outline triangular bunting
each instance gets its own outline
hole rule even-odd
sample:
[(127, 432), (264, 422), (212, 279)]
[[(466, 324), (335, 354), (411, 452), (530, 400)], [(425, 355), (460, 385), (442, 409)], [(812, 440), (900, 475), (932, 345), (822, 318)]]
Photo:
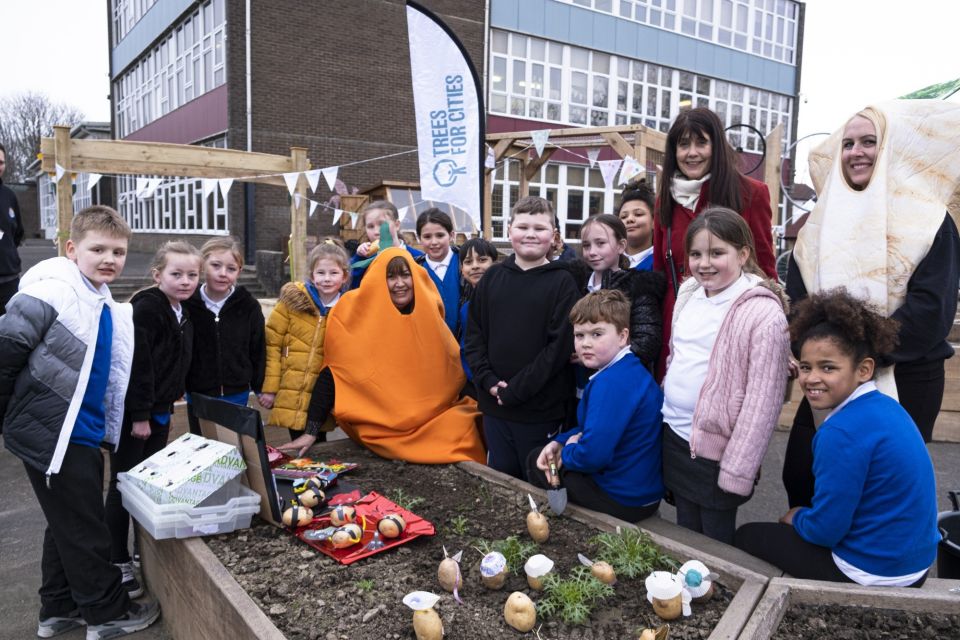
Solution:
[(622, 185), (628, 182), (634, 177), (643, 171), (643, 167), (631, 156), (625, 156), (623, 159), (623, 163), (619, 179), (618, 184)]
[(144, 199), (151, 197), (163, 181), (163, 178), (137, 178), (137, 198)]
[(293, 195), (293, 201), (296, 208), (299, 209), (301, 205), (302, 199), (302, 197), (300, 193), (295, 192)]
[(550, 134), (551, 129), (543, 129), (537, 130), (531, 132), (533, 143), (538, 156), (541, 156)]
[(328, 167), (321, 170), (330, 190), (334, 191), (338, 173), (339, 166), (334, 166), (332, 167)]
[(135, 194), (137, 198), (142, 197), (149, 184), (149, 179), (145, 177), (137, 177), (135, 180)]
[(234, 181), (234, 178), (224, 178), (218, 180), (219, 189), (224, 200), (226, 200), (228, 196), (228, 193), (230, 190)]
[(357, 222), (359, 217), (359, 213), (355, 212), (351, 212), (349, 213), (351, 220), (351, 228), (356, 229)]
[(292, 196), (297, 186), (298, 179), (300, 175), (300, 172), (289, 172), (282, 174), (290, 195)]
[(310, 199), (309, 212), (309, 217), (313, 217), (315, 213), (315, 211), (319, 204), (318, 202), (311, 200)]
[(587, 150), (587, 154), (591, 168), (596, 167), (597, 160), (600, 153), (600, 148), (591, 148)]
[(92, 190), (93, 188), (99, 181), (102, 177), (102, 174), (96, 173), (87, 173), (88, 177), (87, 186), (88, 190)]
[(494, 169), (496, 165), (496, 159), (495, 154), (493, 149), (490, 145), (486, 145), (486, 149), (487, 151), (485, 159), (485, 168), (490, 169)]
[(334, 209), (333, 223), (336, 226), (339, 222), (343, 213), (344, 212), (340, 209)]
[(405, 206), (398, 210), (398, 220), (401, 221), (405, 220), (407, 218), (410, 208), (409, 206)]
[(615, 176), (623, 161), (619, 159), (614, 160), (603, 160), (597, 162), (603, 178), (605, 186), (609, 188), (612, 186)]
[(217, 179), (213, 178), (203, 178), (201, 186), (202, 186), (202, 196), (205, 200), (211, 193), (213, 193), (217, 187)]
[(55, 162), (55, 183), (59, 183), (65, 172), (65, 170), (62, 166)]
[(303, 172), (306, 178), (310, 187), (311, 193), (315, 192), (318, 186), (319, 182), (319, 178), (321, 173), (321, 169), (316, 169), (311, 171)]

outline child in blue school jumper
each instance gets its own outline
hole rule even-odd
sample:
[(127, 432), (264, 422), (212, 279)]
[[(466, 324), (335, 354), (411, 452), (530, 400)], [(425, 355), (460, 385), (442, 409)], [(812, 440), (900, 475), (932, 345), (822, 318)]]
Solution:
[(934, 469), (920, 433), (907, 412), (895, 400), (879, 391), (873, 379), (877, 360), (896, 347), (898, 323), (870, 309), (841, 288), (811, 296), (797, 305), (789, 327), (799, 359), (799, 383), (812, 408), (830, 412), (813, 437), (814, 494), (811, 507), (793, 507), (776, 523), (753, 523), (742, 526), (736, 533), (736, 545), (799, 578), (858, 583), (870, 586), (921, 586), (936, 555), (939, 540)]
[(423, 255), (423, 252), (405, 244), (400, 233), (400, 226), (399, 213), (395, 205), (385, 200), (378, 200), (365, 205), (360, 215), (364, 226), (367, 240), (358, 245), (354, 254), (351, 258), (352, 275), (350, 289), (358, 288), (367, 267), (352, 267), (355, 263), (363, 261), (375, 255), (379, 250), (381, 223), (387, 222), (392, 236), (392, 246), (405, 249), (416, 259)]
[(587, 385), (577, 411), (578, 426), (558, 435), (543, 449), (531, 452), (527, 460), (529, 481), (541, 487), (550, 488), (550, 462), (554, 462), (571, 501), (629, 522), (636, 522), (656, 514), (664, 491), (661, 472), (662, 392), (645, 366), (630, 348), (630, 302), (621, 291), (611, 289), (594, 291), (578, 301), (569, 315), (573, 325), (576, 353), (585, 366), (597, 370)]
[(104, 519), (102, 442), (117, 445), (132, 361), (134, 337), (131, 306), (114, 302), (108, 287), (123, 270), (131, 228), (112, 208), (96, 205), (78, 212), (72, 220), (65, 256), (42, 261), (28, 271), (0, 319), (0, 421), (5, 447), (22, 461), (46, 524), (43, 540), (38, 637), (50, 637), (85, 626), (88, 640), (122, 637), (151, 625), (160, 614), (157, 603), (132, 603), (122, 583), (121, 570), (110, 562), (110, 534)]
[(449, 215), (437, 208), (429, 208), (419, 215), (416, 224), (417, 234), (424, 251), (423, 255), (415, 257), (415, 262), (423, 266), (440, 293), (443, 302), (445, 323), (455, 337), (460, 334), (459, 311), (461, 292), (461, 274), (457, 247), (451, 244), (454, 236), (453, 223)]
[(463, 281), (459, 311), (459, 333), (458, 337), (461, 353), (461, 362), (467, 379), (462, 394), (477, 399), (477, 391), (473, 381), (473, 375), (466, 358), (465, 345), (467, 322), (471, 297), (481, 278), (491, 266), (499, 260), (500, 254), (494, 245), (489, 241), (483, 238), (471, 238), (460, 247), (461, 267), (461, 274)]

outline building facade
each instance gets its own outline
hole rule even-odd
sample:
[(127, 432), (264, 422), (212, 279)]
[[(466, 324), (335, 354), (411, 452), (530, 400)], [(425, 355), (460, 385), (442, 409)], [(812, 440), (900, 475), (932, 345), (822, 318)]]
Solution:
[[(416, 138), (404, 9), (402, 0), (351, 0), (305, 3), (292, 0), (107, 0), (110, 19), (110, 65), (113, 136), (118, 139), (196, 144), (287, 155), (291, 146), (305, 146), (315, 168), (339, 165), (345, 188), (364, 190), (385, 181), (417, 181), (415, 152), (373, 162), (359, 162), (416, 149)], [(483, 79), (488, 132), (639, 123), (665, 131), (682, 107), (710, 106), (729, 124), (748, 123), (764, 135), (782, 122), (787, 145), (795, 129), (804, 6), (792, 0), (435, 0), (422, 2), (452, 28), (463, 42)], [(226, 199), (218, 192), (204, 196), (198, 179), (166, 179), (150, 198), (136, 197), (134, 177), (117, 178), (117, 207), (138, 233), (134, 242), (155, 246), (158, 237), (177, 233), (200, 242), (211, 235), (231, 233), (243, 239), (250, 259), (254, 248), (279, 250), (286, 246), (289, 229), (289, 198), (284, 188), (235, 184)], [(576, 239), (580, 223), (591, 213), (613, 211), (617, 193), (581, 160), (561, 155), (562, 161), (548, 163), (531, 183), (531, 191), (553, 200), (568, 238)], [(505, 218), (518, 190), (517, 164), (509, 162), (498, 170), (493, 196), (495, 237), (505, 238)], [(733, 129), (730, 138), (748, 154), (757, 152), (757, 134), (745, 129)], [(323, 209), (307, 223), (309, 234), (332, 233), (332, 216)], [(332, 195), (323, 184), (312, 198), (323, 201)]]

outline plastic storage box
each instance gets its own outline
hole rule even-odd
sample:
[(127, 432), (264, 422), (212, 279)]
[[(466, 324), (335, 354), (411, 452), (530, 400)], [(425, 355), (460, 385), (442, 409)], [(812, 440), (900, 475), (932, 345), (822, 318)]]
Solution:
[(252, 515), (259, 513), (260, 495), (241, 484), (239, 477), (229, 482), (197, 506), (185, 504), (157, 504), (135, 484), (124, 479), (126, 474), (120, 473), (118, 477), (118, 485), (124, 507), (154, 539), (182, 538), (220, 534), (250, 527)]

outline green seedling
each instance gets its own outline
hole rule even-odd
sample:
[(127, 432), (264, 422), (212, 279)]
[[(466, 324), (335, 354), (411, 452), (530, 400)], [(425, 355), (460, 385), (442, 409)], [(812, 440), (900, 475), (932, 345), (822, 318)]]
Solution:
[(677, 569), (678, 565), (674, 560), (665, 554), (655, 545), (647, 534), (635, 528), (623, 529), (618, 528), (616, 533), (601, 533), (591, 539), (590, 544), (596, 548), (595, 559), (602, 560), (610, 564), (618, 576), (630, 578), (644, 577), (654, 570)]
[(413, 511), (416, 506), (425, 503), (425, 499), (421, 497), (410, 495), (398, 488), (389, 498), (398, 506), (408, 511)]
[(508, 570), (515, 574), (521, 570), (528, 559), (538, 551), (537, 545), (531, 542), (521, 541), (518, 536), (509, 536), (508, 538), (491, 542), (482, 539), (476, 541), (474, 547), (483, 557), (494, 551), (501, 553), (506, 558)]
[(469, 519), (463, 515), (459, 515), (449, 520), (449, 528), (457, 535), (462, 536), (466, 533), (469, 526)]
[(575, 567), (568, 578), (561, 578), (552, 572), (544, 578), (544, 596), (537, 604), (537, 612), (545, 617), (559, 617), (564, 623), (578, 625), (586, 624), (595, 604), (615, 594), (614, 588), (601, 582), (591, 575), (589, 569), (582, 567)]
[(362, 579), (355, 582), (355, 586), (361, 591), (365, 593), (368, 593), (373, 590), (375, 584), (374, 580), (370, 579)]

